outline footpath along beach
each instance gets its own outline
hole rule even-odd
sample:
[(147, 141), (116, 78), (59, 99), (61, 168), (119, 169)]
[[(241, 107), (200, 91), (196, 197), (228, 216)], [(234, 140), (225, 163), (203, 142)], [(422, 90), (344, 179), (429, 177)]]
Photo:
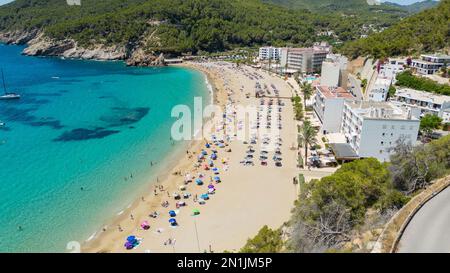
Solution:
[[(298, 187), (292, 181), (298, 175), (297, 162), (297, 131), (291, 100), (293, 90), (283, 79), (247, 66), (238, 67), (232, 64), (223, 62), (215, 62), (195, 63), (183, 63), (184, 67), (196, 69), (205, 73), (214, 90), (214, 103), (224, 109), (234, 105), (255, 106), (259, 113), (259, 119), (242, 120), (231, 111), (227, 111), (223, 128), (236, 127), (237, 132), (247, 127), (259, 130), (276, 127), (280, 129), (276, 136), (261, 134), (243, 141), (231, 133), (222, 137), (219, 131), (212, 132), (208, 137), (217, 136), (211, 140), (192, 141), (186, 154), (176, 164), (166, 177), (161, 177), (156, 181), (149, 181), (149, 190), (130, 207), (112, 221), (103, 231), (99, 231), (96, 237), (82, 245), (82, 252), (135, 252), (139, 253), (180, 252), (210, 252), (237, 251), (265, 225), (276, 229), (288, 220), (298, 194)], [(268, 96), (264, 98), (255, 98), (255, 89)], [(128, 237), (129, 251), (125, 246)], [(169, 223), (175, 219), (176, 225)]]

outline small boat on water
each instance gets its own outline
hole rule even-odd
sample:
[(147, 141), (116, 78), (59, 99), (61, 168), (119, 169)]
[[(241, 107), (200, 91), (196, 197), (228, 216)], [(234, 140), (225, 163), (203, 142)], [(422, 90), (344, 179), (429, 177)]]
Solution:
[(4, 78), (3, 70), (1, 70), (2, 78), (4, 93), (4, 94), (0, 96), (0, 100), (13, 100), (20, 99), (21, 96), (19, 94), (10, 92), (7, 92), (6, 86)]
[(4, 123), (4, 122), (0, 121), (0, 127), (7, 125)]

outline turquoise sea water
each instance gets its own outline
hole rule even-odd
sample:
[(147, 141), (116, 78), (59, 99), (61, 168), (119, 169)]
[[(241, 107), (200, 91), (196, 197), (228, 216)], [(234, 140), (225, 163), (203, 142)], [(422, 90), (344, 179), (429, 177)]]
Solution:
[[(0, 45), (0, 66), (4, 69), (8, 91), (16, 91), (24, 97), (18, 101), (0, 101), (0, 120), (7, 124), (0, 128), (0, 252), (64, 252), (68, 241), (84, 241), (107, 221), (130, 203), (144, 191), (151, 192), (149, 182), (156, 179), (157, 174), (176, 152), (181, 153), (186, 143), (171, 144), (170, 129), (175, 119), (170, 116), (173, 105), (182, 104), (193, 106), (193, 96), (200, 96), (209, 102), (209, 97), (204, 75), (196, 71), (179, 68), (128, 68), (121, 62), (96, 62), (20, 56), (23, 47)], [(150, 161), (158, 163), (151, 167)]]

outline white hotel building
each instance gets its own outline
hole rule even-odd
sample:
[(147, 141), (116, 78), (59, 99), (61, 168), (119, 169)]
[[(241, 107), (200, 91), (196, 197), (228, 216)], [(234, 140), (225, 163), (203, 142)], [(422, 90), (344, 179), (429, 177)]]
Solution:
[(279, 60), (281, 55), (281, 48), (273, 47), (261, 47), (259, 50), (259, 59), (262, 60)]
[(371, 88), (368, 92), (368, 100), (371, 101), (375, 101), (382, 102), (387, 100), (389, 89), (393, 80), (390, 78), (384, 78), (378, 77)]
[(344, 56), (337, 54), (328, 54), (326, 60), (322, 64), (320, 84), (326, 86), (339, 86), (345, 88), (348, 80), (347, 75), (348, 77), (347, 67), (348, 63), (348, 59)]
[(313, 108), (322, 125), (321, 129), (324, 134), (331, 133), (336, 133), (340, 132), (341, 120), (344, 104), (345, 99), (355, 99), (351, 93), (340, 87), (316, 86), (314, 98)]
[(422, 117), (427, 114), (433, 114), (438, 116), (443, 119), (443, 122), (446, 123), (450, 122), (450, 96), (440, 95), (422, 91), (406, 88), (397, 89), (395, 96), (394, 101), (400, 105), (408, 107), (411, 111), (413, 115), (418, 117)]
[(427, 75), (433, 74), (439, 71), (442, 67), (447, 66), (450, 64), (450, 57), (449, 55), (437, 54), (429, 55), (423, 54), (425, 55), (421, 55), (421, 59), (416, 59), (412, 60), (412, 66), (416, 71), (417, 73)]
[(395, 83), (395, 79), (397, 74), (403, 72), (407, 63), (406, 60), (402, 59), (397, 59), (391, 58), (386, 62), (381, 64), (380, 66), (379, 77), (390, 79)]
[(417, 139), (420, 123), (419, 119), (412, 116), (410, 112), (386, 102), (352, 101), (347, 100), (344, 104), (342, 117), (341, 130), (345, 137), (348, 144), (355, 153), (361, 158), (375, 157), (382, 162), (388, 161), (391, 153), (390, 148), (394, 147), (400, 138), (404, 138), (414, 144)]

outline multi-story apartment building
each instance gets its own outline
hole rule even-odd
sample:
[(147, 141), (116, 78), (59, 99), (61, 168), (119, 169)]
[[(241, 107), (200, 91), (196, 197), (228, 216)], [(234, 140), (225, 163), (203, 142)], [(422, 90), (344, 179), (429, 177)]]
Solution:
[(413, 144), (416, 142), (419, 130), (420, 120), (412, 116), (410, 112), (387, 102), (353, 101), (348, 100), (344, 102), (341, 126), (341, 131), (344, 135), (348, 143), (358, 156), (362, 158), (374, 157), (383, 162), (388, 161), (394, 147), (399, 139), (403, 138)]
[(281, 55), (281, 48), (273, 47), (261, 47), (259, 50), (259, 59), (262, 60), (279, 60)]
[(447, 66), (450, 64), (450, 56), (448, 55), (439, 54), (427, 55), (423, 54), (425, 55), (421, 55), (421, 59), (420, 60), (416, 59), (412, 60), (412, 65), (411, 65), (416, 72), (420, 74), (428, 75), (433, 74), (439, 71), (442, 67)]
[(348, 77), (347, 69), (348, 59), (344, 56), (336, 54), (328, 54), (326, 60), (322, 63), (321, 76), (320, 81), (321, 85), (330, 86), (338, 86), (346, 88)]
[(326, 59), (329, 50), (325, 50), (320, 47), (318, 48), (282, 48), (281, 51), (280, 63), (282, 68), (286, 68), (293, 71), (298, 71), (304, 73), (313, 73), (320, 72), (323, 61)]
[(450, 96), (441, 95), (407, 88), (396, 89), (395, 97), (393, 99), (399, 104), (408, 107), (412, 111), (413, 115), (418, 117), (422, 117), (427, 114), (433, 114), (438, 116), (442, 118), (444, 123), (450, 122)]
[(344, 100), (349, 99), (355, 99), (351, 93), (340, 87), (316, 86), (314, 98), (313, 108), (322, 125), (321, 129), (324, 134), (331, 133), (338, 133), (340, 130), (341, 122), (341, 118), (344, 105)]
[(387, 99), (390, 86), (391, 86), (392, 80), (391, 78), (384, 78), (378, 77), (375, 81), (373, 85), (369, 91), (368, 89), (368, 100), (371, 101), (376, 101), (380, 102), (388, 100)]
[(397, 59), (391, 58), (386, 62), (380, 63), (379, 68), (379, 77), (390, 79), (392, 79), (394, 83), (395, 81), (396, 75), (399, 73), (403, 72), (407, 63), (406, 60), (402, 59)]

